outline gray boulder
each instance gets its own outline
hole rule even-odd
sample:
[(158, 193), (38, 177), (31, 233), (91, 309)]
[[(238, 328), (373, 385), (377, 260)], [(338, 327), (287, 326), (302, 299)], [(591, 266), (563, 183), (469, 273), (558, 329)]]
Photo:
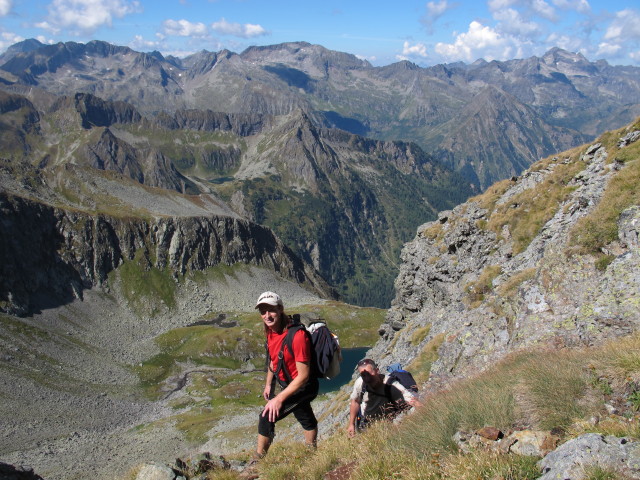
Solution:
[(567, 442), (549, 454), (538, 463), (543, 473), (539, 480), (578, 480), (585, 477), (590, 467), (599, 467), (608, 471), (613, 471), (630, 478), (640, 478), (640, 442), (635, 442), (630, 439), (591, 433), (583, 435)]
[(134, 480), (174, 480), (176, 477), (175, 473), (172, 469), (167, 466), (157, 463), (145, 463), (140, 469)]

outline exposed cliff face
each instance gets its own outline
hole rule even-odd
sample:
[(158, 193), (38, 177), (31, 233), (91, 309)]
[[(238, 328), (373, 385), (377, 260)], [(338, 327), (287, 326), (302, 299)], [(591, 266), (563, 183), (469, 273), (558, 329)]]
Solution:
[(204, 131), (229, 131), (239, 136), (243, 137), (260, 133), (263, 129), (273, 125), (273, 116), (257, 114), (229, 114), (211, 111), (212, 110), (179, 110), (171, 117), (168, 115), (159, 115), (155, 120), (158, 125), (174, 130), (179, 129), (184, 129)]
[(27, 314), (39, 309), (67, 303), (74, 298), (82, 297), (83, 290), (104, 284), (109, 273), (126, 261), (141, 257), (148, 268), (169, 269), (175, 277), (191, 271), (198, 271), (218, 265), (230, 265), (242, 263), (268, 268), (324, 297), (333, 295), (331, 289), (311, 268), (300, 260), (268, 229), (248, 221), (226, 216), (194, 217), (160, 217), (146, 220), (138, 218), (123, 218), (101, 215), (96, 216), (52, 207), (3, 193), (0, 197), (0, 310), (16, 314)]
[(155, 149), (145, 149), (135, 148), (114, 136), (110, 130), (105, 128), (95, 143), (88, 144), (82, 147), (79, 153), (83, 161), (91, 167), (101, 170), (110, 170), (120, 173), (129, 178), (147, 186), (158, 187), (184, 193), (194, 184), (178, 172), (171, 160)]
[(490, 187), (485, 194), (440, 215), (438, 220), (419, 227), (417, 237), (403, 248), (401, 272), (396, 280), (396, 295), (386, 321), (380, 328), (381, 339), (370, 354), (384, 365), (398, 361), (406, 365), (423, 363), (428, 353), (437, 350), (437, 359), (431, 365), (430, 384), (435, 387), (453, 378), (479, 371), (513, 351), (534, 346), (557, 347), (591, 345), (610, 337), (628, 334), (640, 328), (640, 247), (640, 197), (624, 192), (627, 184), (632, 192), (637, 184), (640, 132), (637, 125), (604, 137), (602, 142), (536, 164), (521, 176)]

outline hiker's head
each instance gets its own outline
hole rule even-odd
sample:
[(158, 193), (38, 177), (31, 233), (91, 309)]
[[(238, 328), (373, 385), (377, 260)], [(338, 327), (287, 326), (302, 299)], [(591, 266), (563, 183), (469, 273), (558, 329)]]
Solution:
[(359, 361), (357, 367), (359, 373), (365, 383), (369, 385), (373, 385), (377, 384), (380, 380), (379, 370), (377, 364), (371, 359), (366, 358)]
[(270, 329), (280, 331), (286, 326), (287, 317), (284, 313), (284, 308), (282, 300), (280, 296), (273, 292), (268, 291), (261, 294), (257, 301), (255, 308), (258, 310), (264, 323), (266, 329)]

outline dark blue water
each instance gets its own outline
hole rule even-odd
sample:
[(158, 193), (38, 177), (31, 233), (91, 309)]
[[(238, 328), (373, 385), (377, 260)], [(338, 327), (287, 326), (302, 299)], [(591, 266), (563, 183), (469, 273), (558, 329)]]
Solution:
[(348, 383), (351, 379), (358, 361), (361, 360), (369, 349), (369, 347), (356, 348), (342, 349), (343, 360), (341, 364), (340, 374), (332, 380), (320, 379), (320, 386), (319, 393), (325, 393), (337, 390), (344, 385)]

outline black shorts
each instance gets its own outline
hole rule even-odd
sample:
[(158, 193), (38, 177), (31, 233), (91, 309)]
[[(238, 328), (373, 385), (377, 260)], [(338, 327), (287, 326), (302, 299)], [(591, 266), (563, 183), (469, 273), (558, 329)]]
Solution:
[(314, 378), (309, 380), (303, 388), (285, 400), (283, 404), (280, 412), (275, 422), (270, 422), (267, 417), (262, 416), (263, 411), (259, 414), (258, 433), (263, 436), (273, 438), (275, 434), (275, 423), (292, 413), (305, 431), (316, 430), (318, 423), (311, 406), (311, 401), (317, 397), (319, 386), (318, 379)]

